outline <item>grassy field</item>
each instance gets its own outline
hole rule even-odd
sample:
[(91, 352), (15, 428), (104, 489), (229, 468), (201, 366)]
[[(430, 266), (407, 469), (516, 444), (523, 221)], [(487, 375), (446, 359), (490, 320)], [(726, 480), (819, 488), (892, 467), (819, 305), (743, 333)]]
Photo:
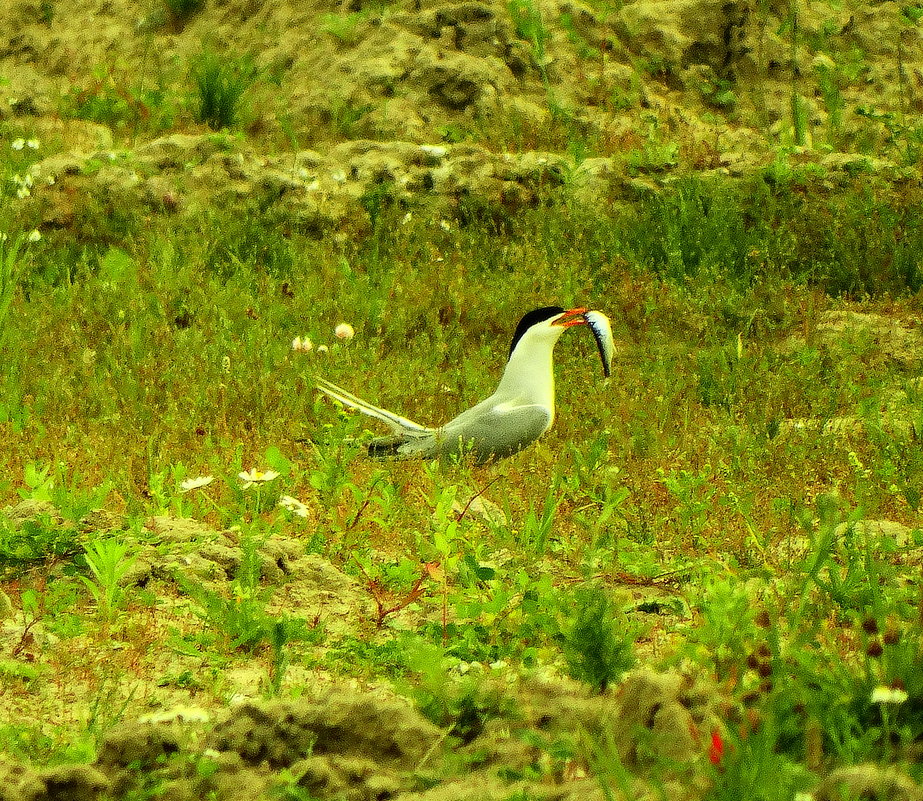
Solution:
[[(877, 187), (866, 175), (834, 192), (778, 175), (744, 186), (688, 180), (603, 213), (558, 200), (512, 219), (491, 208), (462, 208), (454, 220), (371, 202), (372, 232), (317, 240), (257, 209), (207, 211), (191, 224), (138, 216), (87, 217), (80, 238), (53, 230), (31, 238), (9, 214), (0, 252), (0, 473), (0, 572), (10, 628), (0, 658), (6, 716), (0, 716), (0, 750), (38, 765), (93, 760), (104, 732), (125, 718), (191, 697), (205, 707), (222, 706), (236, 692), (226, 674), (248, 667), (258, 672), (258, 696), (296, 697), (306, 674), (396, 682), (448, 736), (460, 736), (471, 720), (499, 715), (497, 701), (487, 703), (470, 667), (571, 676), (593, 693), (612, 694), (631, 665), (701, 672), (717, 687), (719, 719), (696, 798), (793, 799), (835, 768), (867, 762), (895, 766), (922, 782), (923, 668), (920, 501), (923, 488), (923, 330), (919, 325), (923, 279), (923, 228), (917, 194)], [(600, 309), (611, 317), (618, 347), (611, 380), (603, 381), (592, 339), (577, 329), (556, 350), (558, 411), (554, 427), (537, 445), (500, 464), (484, 466), (369, 462), (361, 451), (372, 423), (335, 407), (311, 390), (315, 374), (422, 422), (437, 424), (490, 393), (500, 374), (513, 327), (524, 310), (551, 303)], [(340, 631), (286, 603), (260, 566), (260, 549), (275, 536), (294, 540), (359, 583), (367, 602)], [(166, 549), (157, 520), (169, 514), (234, 533), (242, 556), (221, 586), (162, 576), (134, 582), (139, 555)], [(579, 741), (569, 753), (613, 799), (618, 780), (600, 757), (600, 741)], [(23, 523), (8, 511), (23, 499), (35, 502)], [(355, 327), (351, 340), (333, 336), (341, 321)], [(292, 350), (294, 337), (310, 338), (312, 350)]]

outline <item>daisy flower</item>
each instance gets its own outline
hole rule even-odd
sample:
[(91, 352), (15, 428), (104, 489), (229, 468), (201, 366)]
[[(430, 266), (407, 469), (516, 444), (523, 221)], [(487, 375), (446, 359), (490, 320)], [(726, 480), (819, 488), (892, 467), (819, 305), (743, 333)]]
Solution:
[(212, 475), (205, 476), (201, 476), (184, 480), (180, 484), (180, 488), (182, 492), (186, 492), (206, 486), (214, 480)]
[(264, 472), (254, 469), (247, 471), (240, 472), (238, 476), (243, 482), (243, 489), (248, 489), (253, 486), (258, 484), (267, 483), (279, 477), (279, 473), (271, 470)]

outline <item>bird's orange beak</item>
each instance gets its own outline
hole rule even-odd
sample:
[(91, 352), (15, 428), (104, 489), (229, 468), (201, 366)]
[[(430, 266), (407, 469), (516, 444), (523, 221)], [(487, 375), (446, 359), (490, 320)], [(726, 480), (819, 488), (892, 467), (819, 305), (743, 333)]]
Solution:
[(567, 311), (551, 324), (561, 326), (566, 328), (586, 324), (584, 316), (588, 309), (582, 307), (578, 307)]

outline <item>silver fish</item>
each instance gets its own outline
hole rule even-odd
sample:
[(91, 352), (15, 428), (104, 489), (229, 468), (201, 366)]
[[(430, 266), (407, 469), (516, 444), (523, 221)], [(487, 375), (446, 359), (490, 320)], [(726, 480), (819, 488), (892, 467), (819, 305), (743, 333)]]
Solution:
[(614, 341), (610, 321), (606, 315), (599, 311), (591, 310), (584, 313), (584, 318), (594, 335), (603, 366), (605, 377), (609, 378), (611, 371), (611, 365), (614, 353)]

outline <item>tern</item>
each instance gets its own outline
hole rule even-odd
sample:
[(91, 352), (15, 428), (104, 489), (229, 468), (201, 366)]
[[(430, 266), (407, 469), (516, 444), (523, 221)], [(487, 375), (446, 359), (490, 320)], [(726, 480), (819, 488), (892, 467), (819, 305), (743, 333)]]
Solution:
[(609, 319), (601, 312), (578, 308), (567, 310), (558, 306), (547, 306), (530, 311), (521, 318), (513, 336), (506, 365), (498, 387), (492, 395), (438, 428), (427, 427), (387, 410), (374, 406), (321, 377), (316, 380), (316, 389), (344, 405), (389, 424), (393, 435), (372, 439), (368, 446), (369, 455), (374, 458), (442, 458), (471, 453), (478, 464), (505, 458), (532, 444), (552, 426), (555, 412), (553, 349), (565, 329), (586, 324), (593, 332), (602, 361), (605, 377), (609, 376), (614, 347)]

